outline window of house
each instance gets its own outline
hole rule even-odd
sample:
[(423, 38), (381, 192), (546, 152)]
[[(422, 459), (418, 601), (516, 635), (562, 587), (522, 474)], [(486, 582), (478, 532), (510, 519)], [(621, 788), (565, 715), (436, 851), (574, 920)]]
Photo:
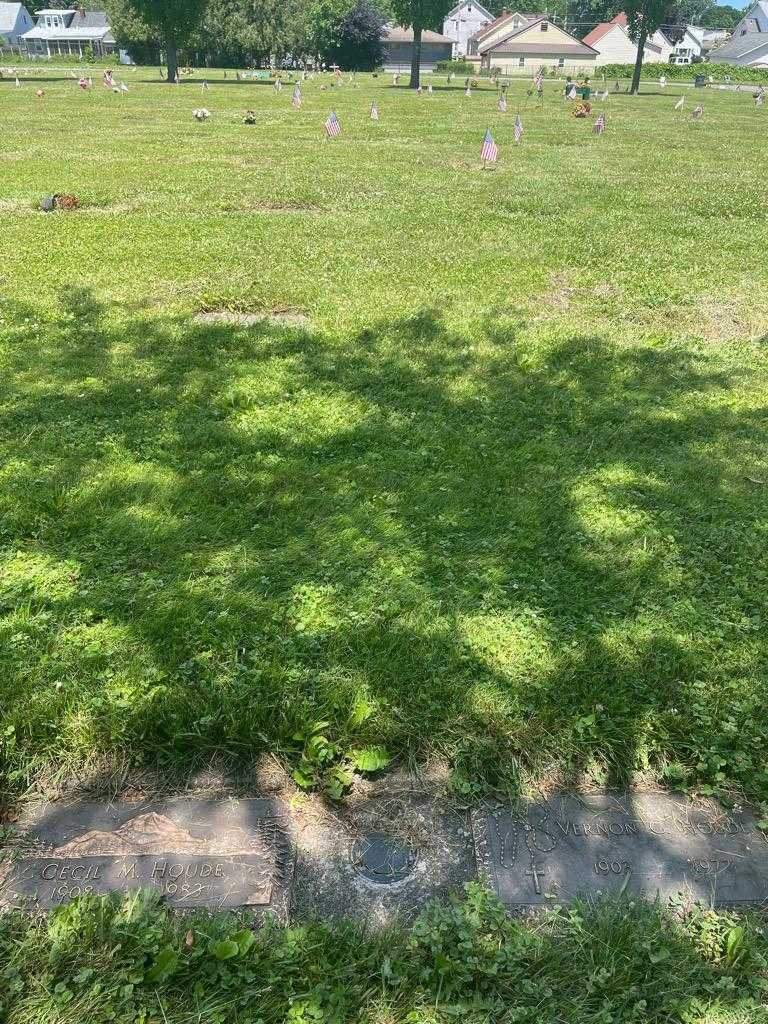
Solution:
[(559, 57), (557, 63), (558, 68), (563, 68), (565, 63), (565, 58), (563, 57)]
[(525, 65), (525, 57), (519, 57), (518, 60), (518, 66), (520, 67), (524, 67)]

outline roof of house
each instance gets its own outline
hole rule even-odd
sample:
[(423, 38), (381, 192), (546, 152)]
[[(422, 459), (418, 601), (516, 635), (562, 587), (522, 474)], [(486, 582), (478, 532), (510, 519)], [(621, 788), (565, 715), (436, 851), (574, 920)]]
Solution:
[(22, 3), (8, 3), (4, 2), (0, 4), (0, 33), (15, 28), (19, 14), (22, 8)]
[(509, 11), (505, 9), (500, 15), (489, 23), (478, 30), (469, 39), (479, 41), (487, 35), (491, 33), (505, 22), (514, 20), (515, 17), (519, 17), (528, 22), (532, 22), (541, 17), (541, 12), (524, 12), (515, 10)]
[(617, 27), (617, 23), (615, 20), (610, 22), (604, 22), (599, 24), (583, 38), (583, 42), (587, 45), (592, 47), (602, 39), (607, 34)]
[[(396, 25), (387, 25), (384, 30), (384, 34), (385, 41), (392, 42), (408, 42), (412, 43), (414, 40), (413, 28)], [(444, 35), (428, 30), (422, 30), (422, 43), (448, 43), (453, 44), (454, 40)]]
[(506, 54), (517, 56), (559, 55), (593, 57), (597, 55), (597, 50), (573, 36), (559, 25), (557, 29), (573, 41), (569, 43), (554, 42), (550, 39), (546, 42), (539, 43), (517, 39), (537, 24), (541, 22), (550, 21), (549, 17), (539, 15), (534, 21), (528, 22), (486, 49), (485, 53)]
[[(24, 34), (23, 38), (30, 40), (87, 40), (114, 41), (110, 29), (108, 15), (102, 11), (50, 10), (52, 11), (37, 11), (38, 21), (36, 26)], [(43, 14), (71, 15), (68, 25), (62, 27), (48, 27), (41, 23)]]
[(753, 31), (743, 35), (735, 36), (726, 42), (711, 53), (711, 59), (715, 59), (717, 62), (743, 58), (753, 51), (768, 46), (768, 33)]
[(471, 3), (473, 7), (477, 9), (481, 14), (489, 19), (493, 18), (492, 13), (476, 0), (460, 0), (444, 17), (448, 19), (455, 16), (467, 3)]

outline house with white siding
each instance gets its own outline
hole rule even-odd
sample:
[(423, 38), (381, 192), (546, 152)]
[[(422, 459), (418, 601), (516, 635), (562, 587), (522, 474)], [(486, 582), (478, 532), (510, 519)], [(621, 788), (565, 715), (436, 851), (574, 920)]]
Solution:
[(106, 12), (90, 11), (80, 9), (43, 9), (37, 11), (37, 24), (21, 36), (22, 44), (30, 56), (48, 58), (55, 56), (76, 56), (82, 58), (91, 51), (99, 57), (116, 53), (116, 42), (111, 30)]
[(742, 66), (759, 67), (768, 67), (768, 0), (760, 0), (746, 11), (743, 19), (735, 28), (730, 39), (711, 52), (709, 60), (713, 63), (729, 63)]
[(20, 46), (20, 38), (27, 31), (33, 27), (33, 22), (32, 18), (24, 5), (19, 3), (0, 2), (0, 50), (4, 47), (12, 48)]
[(443, 35), (454, 40), (454, 56), (463, 57), (467, 55), (469, 41), (472, 36), (494, 20), (494, 16), (483, 6), (473, 0), (462, 0), (451, 9), (445, 17), (443, 24)]
[[(593, 30), (584, 37), (583, 42), (598, 51), (597, 65), (635, 63), (638, 51), (637, 44), (630, 38), (627, 27), (628, 23), (625, 13), (620, 13), (610, 21), (598, 24)], [(659, 63), (667, 63), (674, 46), (659, 29), (647, 39), (644, 49), (644, 61)]]

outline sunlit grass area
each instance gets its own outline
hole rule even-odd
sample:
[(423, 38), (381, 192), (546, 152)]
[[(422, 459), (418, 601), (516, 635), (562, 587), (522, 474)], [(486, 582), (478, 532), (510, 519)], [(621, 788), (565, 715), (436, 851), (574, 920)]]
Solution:
[(178, 916), (137, 893), (121, 902), (83, 898), (45, 919), (31, 922), (20, 915), (0, 919), (0, 1013), (7, 1024), (73, 1024), (77, 1021), (161, 1024), (352, 1024), (444, 1024), (458, 1019), (476, 1024), (500, 1021), (527, 1024), (578, 1024), (638, 1022), (645, 1024), (760, 1024), (768, 1019), (765, 1004), (766, 941), (761, 918), (696, 909), (663, 911), (650, 906), (601, 903), (548, 912), (535, 923), (510, 919), (491, 897), (471, 885), (464, 900), (428, 907), (410, 928), (376, 935), (345, 924), (334, 929), (315, 923), (251, 931), (231, 916)]
[[(765, 720), (768, 282), (765, 171), (768, 114), (746, 94), (692, 91), (682, 115), (672, 110), (681, 88), (608, 99), (605, 136), (574, 119), (557, 83), (547, 83), (541, 107), (514, 81), (504, 115), (489, 83), (469, 97), (440, 80), (421, 98), (382, 75), (331, 89), (327, 78), (305, 83), (301, 110), (291, 108), (290, 93), (214, 72), (172, 88), (141, 69), (122, 72), (130, 92), (80, 91), (73, 80), (0, 82), (0, 681), (2, 765), (14, 791), (43, 775), (69, 778), (121, 762), (184, 770), (218, 756), (248, 764), (268, 750), (294, 764), (313, 722), (343, 749), (378, 743), (400, 758), (446, 757), (459, 792), (538, 782), (622, 782), (639, 771), (671, 784), (768, 796)], [(82, 205), (72, 213), (37, 211), (42, 195), (73, 192)], [(502, 151), (497, 169), (480, 168), (480, 143), (489, 125)], [(339, 140), (324, 139), (322, 122), (334, 108), (343, 126)], [(210, 311), (264, 316), (255, 322), (199, 320)], [(526, 129), (519, 147), (511, 139), (518, 107)], [(203, 104), (213, 116), (197, 125), (190, 111)], [(689, 119), (694, 100), (705, 103), (700, 124)], [(250, 106), (258, 125), (241, 124)]]

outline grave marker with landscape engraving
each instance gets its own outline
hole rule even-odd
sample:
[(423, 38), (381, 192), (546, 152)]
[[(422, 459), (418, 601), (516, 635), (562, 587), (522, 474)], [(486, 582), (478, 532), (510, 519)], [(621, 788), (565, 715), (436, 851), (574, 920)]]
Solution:
[(578, 896), (627, 894), (651, 899), (680, 895), (715, 906), (759, 905), (768, 902), (768, 842), (749, 812), (738, 810), (726, 812), (710, 804), (703, 806), (662, 794), (560, 796), (522, 806), (518, 811), (503, 807), (473, 814), (473, 833), (479, 872), (509, 909), (568, 903)]
[(165, 901), (175, 908), (206, 907), (213, 909), (244, 908), (260, 913), (271, 911), (284, 920), (287, 916), (293, 873), (293, 853), (277, 806), (270, 800), (177, 800), (140, 806), (79, 804), (61, 808), (49, 805), (26, 830), (26, 838), (36, 848), (11, 852), (0, 869), (1, 899), (5, 905), (33, 909), (49, 909), (85, 893), (100, 894), (146, 888), (158, 890)]

